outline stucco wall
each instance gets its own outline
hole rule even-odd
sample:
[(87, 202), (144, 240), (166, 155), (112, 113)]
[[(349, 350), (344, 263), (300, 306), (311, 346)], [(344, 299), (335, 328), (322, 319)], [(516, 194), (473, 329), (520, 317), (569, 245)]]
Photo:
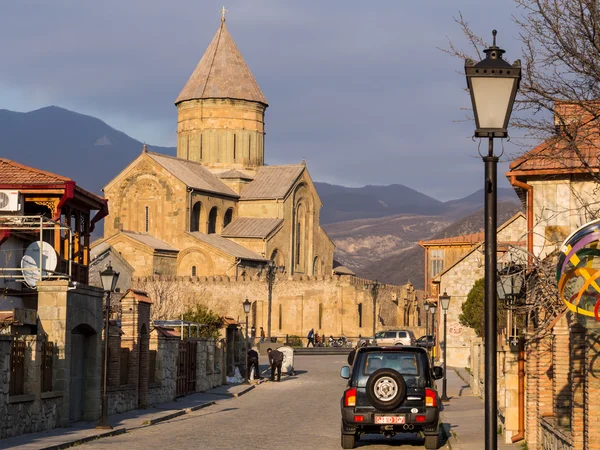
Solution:
[[(470, 328), (462, 326), (459, 321), (459, 317), (462, 312), (462, 305), (466, 300), (469, 292), (477, 280), (484, 277), (484, 263), (483, 246), (473, 251), (440, 277), (440, 292), (447, 292), (451, 297), (450, 306), (447, 313), (447, 339), (448, 343), (447, 352), (447, 366), (468, 367), (470, 355), (470, 340), (476, 337), (474, 330)], [(498, 232), (498, 242), (510, 242), (516, 245), (525, 245), (526, 220), (520, 216), (516, 220)], [(436, 320), (439, 342), (443, 341), (443, 315), (439, 307)], [(499, 254), (499, 258), (501, 261), (503, 255)]]

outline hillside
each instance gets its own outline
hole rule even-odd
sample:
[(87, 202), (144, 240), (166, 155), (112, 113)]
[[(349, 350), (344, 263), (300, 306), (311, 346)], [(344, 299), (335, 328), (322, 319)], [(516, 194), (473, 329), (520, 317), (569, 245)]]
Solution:
[[(414, 242), (411, 246), (396, 252), (392, 252), (388, 255), (380, 258), (370, 264), (364, 264), (364, 254), (370, 251), (362, 247), (362, 253), (357, 255), (339, 254), (343, 259), (343, 263), (356, 272), (358, 275), (388, 283), (399, 284), (411, 281), (416, 288), (423, 289), (424, 285), (424, 250)], [(482, 209), (450, 224), (429, 236), (423, 239), (435, 239), (479, 232), (484, 229), (484, 215)], [(522, 209), (512, 202), (498, 202), (498, 225), (502, 224)]]

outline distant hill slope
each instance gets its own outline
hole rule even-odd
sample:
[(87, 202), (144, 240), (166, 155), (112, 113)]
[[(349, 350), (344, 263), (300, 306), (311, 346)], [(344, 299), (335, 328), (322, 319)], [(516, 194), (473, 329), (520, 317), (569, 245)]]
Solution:
[[(0, 155), (11, 160), (72, 178), (83, 188), (101, 195), (101, 188), (142, 152), (142, 143), (111, 127), (99, 119), (54, 106), (50, 106), (38, 110), (22, 113), (5, 110), (0, 110)], [(175, 155), (175, 149), (148, 145), (155, 151)]]
[[(424, 285), (424, 250), (416, 244), (417, 241), (398, 252), (392, 252), (388, 255), (379, 258), (369, 264), (365, 264), (363, 254), (351, 257), (344, 255), (341, 262), (361, 276), (378, 280), (386, 283), (401, 284), (411, 281), (416, 288), (423, 289)], [(438, 230), (428, 237), (422, 238), (423, 240), (457, 236), (463, 234), (477, 233), (484, 230), (484, 210), (479, 210)], [(518, 212), (522, 210), (519, 206), (512, 202), (498, 202), (498, 225), (501, 225)], [(341, 255), (336, 255), (338, 261)]]

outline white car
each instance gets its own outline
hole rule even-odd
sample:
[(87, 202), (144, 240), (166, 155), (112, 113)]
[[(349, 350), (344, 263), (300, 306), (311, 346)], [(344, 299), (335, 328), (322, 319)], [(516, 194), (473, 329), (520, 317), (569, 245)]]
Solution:
[(395, 346), (402, 345), (411, 346), (415, 345), (416, 341), (415, 335), (412, 331), (408, 330), (389, 330), (376, 333), (375, 337), (371, 345), (382, 346)]

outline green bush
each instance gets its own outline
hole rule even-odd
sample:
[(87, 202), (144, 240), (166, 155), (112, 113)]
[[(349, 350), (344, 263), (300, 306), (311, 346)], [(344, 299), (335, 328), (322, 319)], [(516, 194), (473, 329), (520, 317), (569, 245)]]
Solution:
[(293, 347), (303, 347), (303, 343), (301, 338), (300, 337), (295, 335), (292, 335), (288, 337), (288, 343)]

